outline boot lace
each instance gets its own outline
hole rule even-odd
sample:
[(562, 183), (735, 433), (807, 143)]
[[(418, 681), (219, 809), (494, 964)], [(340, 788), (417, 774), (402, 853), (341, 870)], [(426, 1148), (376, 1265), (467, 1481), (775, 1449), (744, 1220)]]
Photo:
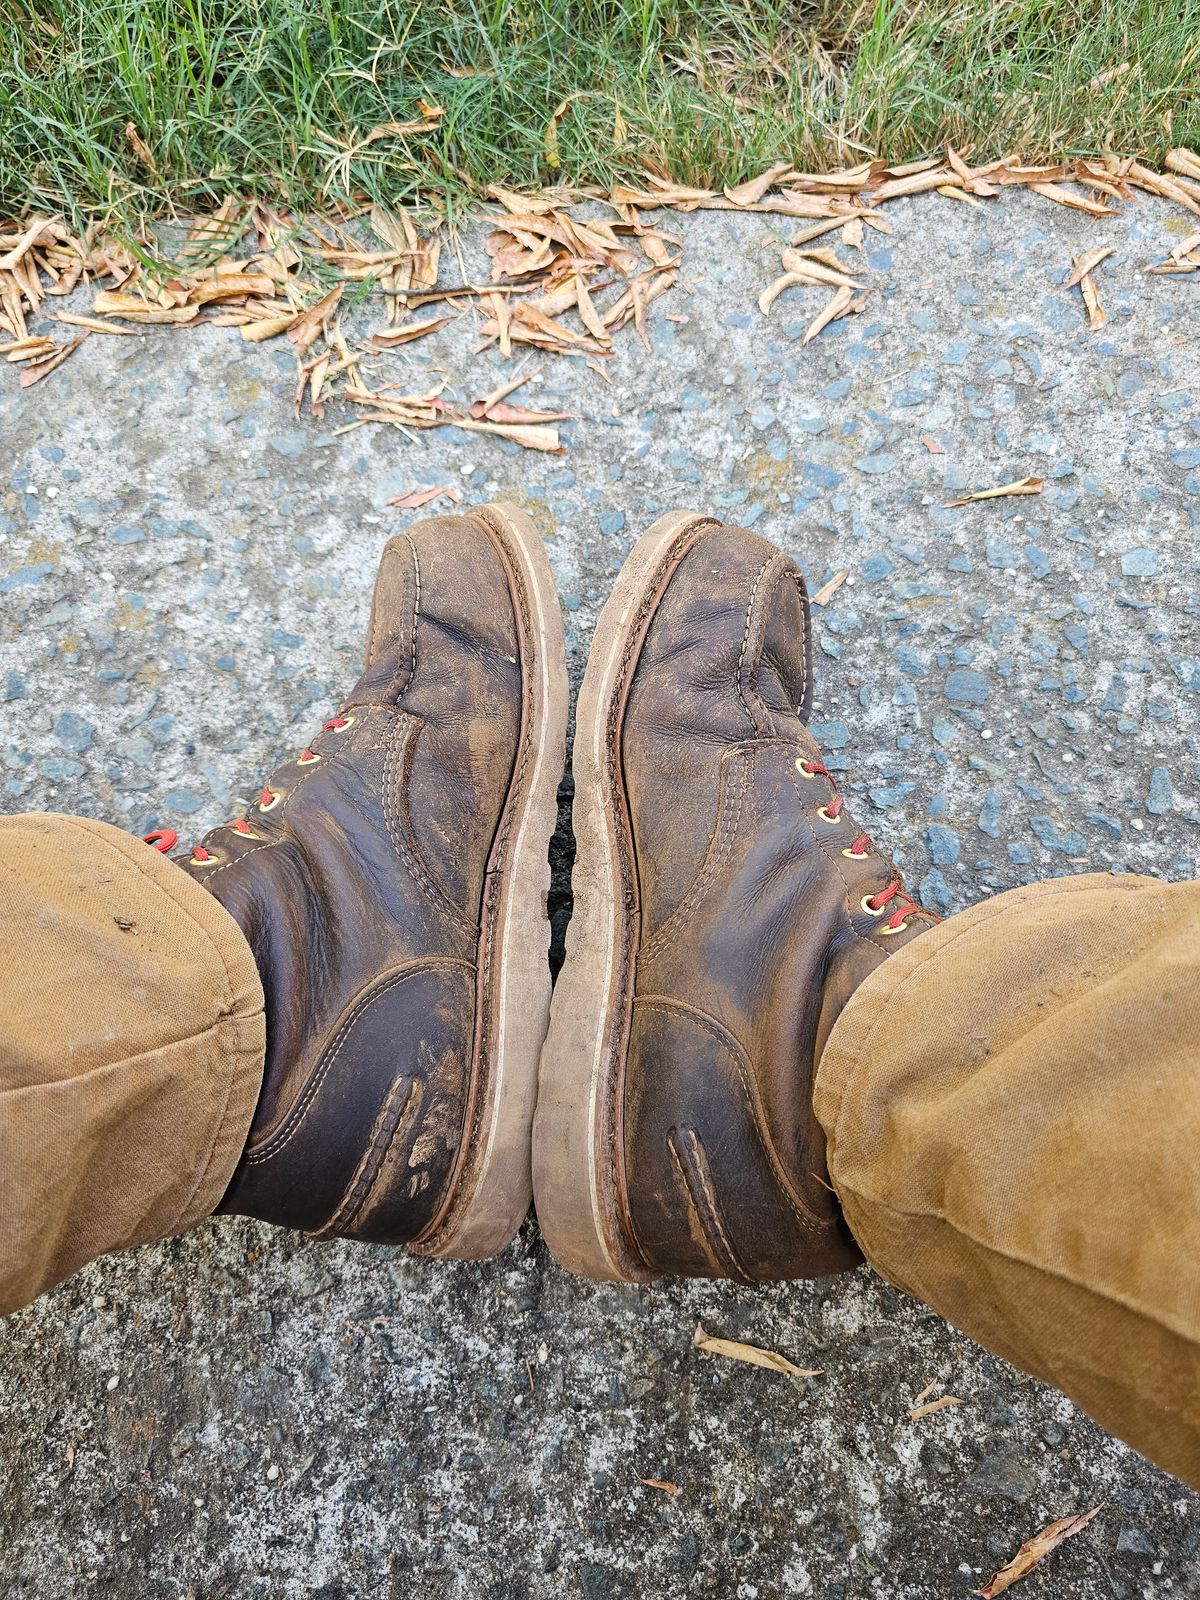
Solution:
[[(160, 853), (167, 854), (177, 847), (178, 834), (172, 829), (155, 829), (143, 836), (143, 841)], [(254, 809), (263, 814), (271, 812), (283, 803), (285, 796), (282, 790), (266, 787), (260, 790)], [(216, 864), (220, 859), (219, 855), (202, 845), (192, 845), (189, 864), (203, 867)], [(348, 714), (340, 714), (322, 724), (322, 732), (338, 732), (351, 725), (356, 718)], [(222, 825), (243, 837), (258, 838), (244, 816)], [(305, 747), (296, 758), (296, 765), (311, 766), (324, 759), (310, 747)]]
[[(882, 914), (891, 904), (892, 910), (880, 932), (894, 934), (905, 930), (908, 916), (919, 916), (936, 923), (940, 919), (921, 905), (905, 888), (902, 874), (893, 865), (891, 881), (885, 888), (863, 898), (860, 903), (864, 910), (876, 915)], [(845, 799), (836, 789), (836, 779), (823, 763), (802, 757), (796, 760), (796, 768), (806, 778), (825, 777), (835, 789), (834, 797), (824, 806), (818, 809), (818, 815), (828, 822), (839, 823), (845, 807)], [(842, 853), (847, 859), (864, 860), (873, 849), (869, 834), (862, 830)]]

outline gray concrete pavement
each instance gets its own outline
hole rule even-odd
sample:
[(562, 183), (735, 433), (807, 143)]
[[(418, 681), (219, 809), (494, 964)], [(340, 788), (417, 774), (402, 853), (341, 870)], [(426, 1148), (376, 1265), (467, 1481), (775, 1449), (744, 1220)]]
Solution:
[[(941, 911), (1042, 875), (1113, 867), (1179, 877), (1200, 873), (1200, 367), (1194, 283), (1141, 273), (1188, 225), (1156, 201), (1095, 224), (1020, 191), (983, 213), (930, 199), (891, 205), (892, 238), (868, 240), (865, 270), (878, 289), (864, 313), (800, 347), (821, 291), (791, 292), (763, 320), (755, 297), (778, 270), (778, 219), (710, 214), (670, 220), (687, 242), (681, 287), (653, 308), (651, 352), (623, 335), (608, 386), (577, 363), (547, 361), (526, 400), (581, 412), (561, 458), (442, 429), (419, 437), (291, 417), (292, 357), (221, 330), (90, 341), (34, 390), (0, 384), (0, 779), (5, 809), (63, 809), (190, 837), (232, 813), (283, 753), (301, 744), (354, 675), (376, 551), (406, 519), (385, 501), (417, 483), (455, 483), (469, 500), (503, 496), (527, 506), (544, 530), (562, 590), (576, 682), (597, 612), (629, 543), (661, 509), (694, 504), (750, 524), (797, 555), (813, 584), (850, 572), (817, 621), (818, 731), (856, 811)], [(1200, 1500), (1108, 1438), (1055, 1393), (1015, 1373), (871, 1275), (761, 1290), (683, 1282), (628, 1290), (568, 1280), (550, 1263), (532, 1223), (496, 1263), (445, 1266), (230, 1222), (99, 1264), (0, 1327), (0, 1594), (13, 1595), (431, 1597), (820, 1596), (827, 1600), (935, 1600), (967, 1594), (1046, 1520), (1105, 1501), (1107, 1510), (1026, 1586), (1029, 1596), (1178, 1596), (1200, 1593)], [(424, 386), (434, 362), (469, 399), (500, 381), (465, 321), (380, 363)], [(713, 1331), (774, 1347), (826, 1374), (804, 1382), (698, 1357), (690, 1347), (698, 1317)], [(1098, 278), (1111, 326), (1090, 334), (1077, 294), (1060, 287), (1073, 252), (1100, 242), (1117, 246)], [(948, 511), (953, 494), (1031, 474), (1048, 479), (1042, 495)], [(910, 1422), (911, 1398), (936, 1377), (963, 1405)], [(673, 1480), (674, 1497), (637, 1480)]]

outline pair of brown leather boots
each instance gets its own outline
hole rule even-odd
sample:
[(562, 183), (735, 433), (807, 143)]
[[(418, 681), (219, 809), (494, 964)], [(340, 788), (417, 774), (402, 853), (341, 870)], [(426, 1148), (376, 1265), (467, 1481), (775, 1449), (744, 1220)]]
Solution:
[(515, 508), (497, 505), (421, 522), (387, 544), (377, 579), (362, 679), (310, 746), (275, 773), (246, 817), (212, 831), (182, 864), (232, 913), (253, 949), (266, 997), (267, 1049), (263, 1087), (246, 1149), (221, 1207), (312, 1232), (397, 1244), (430, 1256), (483, 1257), (503, 1249), (525, 1218), (532, 1194), (548, 1245), (562, 1265), (594, 1277), (639, 1281), (670, 1272), (753, 1281), (831, 1272), (859, 1259), (824, 1171), (824, 1137), (810, 1107), (815, 1064), (842, 1007), (873, 967), (934, 919), (907, 895), (893, 866), (853, 824), (806, 727), (812, 691), (807, 596), (795, 563), (763, 539), (700, 514), (670, 514), (633, 549), (599, 622), (578, 704), (574, 750), (574, 907), (564, 967), (551, 999), (545, 900), (569, 705), (562, 628), (551, 570), (534, 526)]

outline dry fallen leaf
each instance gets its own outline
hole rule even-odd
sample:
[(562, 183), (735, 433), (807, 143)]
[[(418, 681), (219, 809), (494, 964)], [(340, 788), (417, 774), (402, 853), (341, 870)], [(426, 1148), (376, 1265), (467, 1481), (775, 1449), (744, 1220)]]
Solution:
[(20, 374), (19, 386), (23, 388), (33, 386), (58, 368), (90, 334), (86, 330), (68, 344), (56, 347), (54, 353), (25, 367)]
[(386, 349), (418, 339), (447, 325), (453, 318), (447, 317), (432, 317), (398, 325), (385, 332), (373, 334), (370, 342), (377, 348)]
[(709, 1354), (722, 1356), (776, 1372), (796, 1376), (811, 1377), (823, 1374), (824, 1369), (804, 1369), (797, 1366), (786, 1358), (771, 1350), (709, 1335), (698, 1322), (693, 1339), (694, 1347)]
[(432, 487), (417, 487), (387, 501), (387, 505), (404, 509), (419, 509), (440, 496), (446, 496), (454, 504), (461, 503), (463, 493), (454, 486), (445, 485)]
[(777, 278), (761, 292), (758, 301), (760, 312), (766, 317), (777, 298), (788, 288), (807, 284), (808, 280), (799, 274), (791, 272), (786, 272)]
[(1040, 493), (1044, 485), (1044, 478), (1030, 476), (1001, 486), (972, 492), (944, 504), (947, 508), (963, 506), (975, 502), (1010, 496), (1029, 495)]
[(961, 1398), (949, 1395), (921, 1404), (915, 1404), (909, 1411), (908, 1415), (911, 1420), (916, 1420), (947, 1408), (959, 1406), (964, 1403)]
[(1062, 1543), (1082, 1531), (1103, 1509), (1103, 1503), (1082, 1514), (1053, 1521), (1021, 1545), (1016, 1555), (1004, 1566), (996, 1572), (987, 1585), (976, 1593), (983, 1600), (993, 1600), (1030, 1572), (1050, 1553)]
[(1200, 181), (1200, 157), (1194, 152), (1185, 148), (1177, 148), (1168, 151), (1165, 157), (1165, 165), (1172, 170)]
[(736, 207), (754, 205), (761, 201), (769, 189), (775, 185), (780, 177), (791, 170), (791, 161), (780, 161), (758, 177), (734, 187), (724, 189), (725, 197)]
[(678, 1485), (670, 1481), (652, 1478), (639, 1477), (638, 1481), (641, 1485), (663, 1491), (672, 1496), (678, 1495), (680, 1491)]
[(853, 291), (847, 287), (838, 288), (822, 310), (809, 326), (803, 337), (802, 344), (806, 345), (816, 338), (830, 322), (837, 320), (851, 308), (854, 300)]
[(1070, 288), (1078, 285), (1083, 277), (1093, 272), (1100, 263), (1115, 253), (1113, 246), (1100, 246), (1089, 250), (1077, 257), (1073, 258), (1073, 270), (1063, 287)]
[(1079, 285), (1088, 314), (1090, 330), (1098, 331), (1107, 326), (1107, 317), (1100, 302), (1098, 290), (1090, 272), (1085, 272), (1080, 280)]
[(138, 160), (156, 175), (158, 171), (154, 156), (139, 134), (134, 121), (127, 121), (125, 128), (125, 135)]
[(548, 453), (564, 454), (565, 448), (560, 442), (557, 428), (549, 425), (533, 425), (509, 424), (476, 419), (455, 414), (447, 416), (445, 420), (464, 430), (489, 433), (506, 438), (525, 448)]
[(240, 326), (240, 334), (243, 339), (250, 342), (261, 342), (277, 336), (287, 331), (296, 320), (296, 314), (292, 312), (253, 320)]
[(58, 322), (87, 329), (99, 333), (129, 337), (136, 337), (136, 331), (131, 328), (125, 328), (99, 318), (91, 317), (84, 314), (60, 311), (55, 318)]
[(1101, 202), (1088, 199), (1054, 183), (1035, 182), (1029, 185), (1033, 192), (1067, 207), (1080, 210), (1097, 217), (1118, 214), (1113, 208), (1104, 206)]
[(846, 580), (848, 576), (848, 570), (842, 570), (837, 573), (812, 596), (811, 602), (812, 606), (824, 606)]

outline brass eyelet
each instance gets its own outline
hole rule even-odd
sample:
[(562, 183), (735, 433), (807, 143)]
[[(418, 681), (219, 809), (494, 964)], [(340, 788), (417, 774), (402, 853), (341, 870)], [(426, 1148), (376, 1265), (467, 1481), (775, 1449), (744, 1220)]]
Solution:
[(272, 797), (270, 801), (265, 803), (260, 799), (257, 805), (258, 810), (262, 813), (267, 813), (275, 809), (280, 803), (283, 797), (281, 791), (271, 791)]
[(817, 810), (817, 815), (832, 825), (840, 825), (842, 818), (842, 812), (832, 816), (826, 807), (822, 807)]
[(869, 852), (865, 851), (861, 852), (857, 852), (850, 848), (846, 848), (841, 852), (844, 857), (853, 860), (864, 860), (868, 858)]
[(219, 864), (221, 858), (219, 854), (210, 851), (205, 859), (197, 859), (193, 856), (189, 859), (188, 866), (198, 869), (204, 869)]
[(812, 780), (819, 776), (819, 774), (809, 769), (809, 765), (804, 757), (796, 758), (795, 767), (805, 779)]
[(874, 894), (862, 897), (860, 904), (861, 909), (866, 913), (872, 916), (878, 916), (883, 915), (886, 910), (886, 905), (873, 905), (869, 903), (874, 899)]
[(879, 930), (881, 936), (897, 934), (907, 930), (907, 922), (902, 920), (897, 926), (893, 927), (889, 925), (884, 927)]
[(318, 763), (322, 758), (318, 753), (309, 750), (296, 757), (296, 764), (305, 766)]

